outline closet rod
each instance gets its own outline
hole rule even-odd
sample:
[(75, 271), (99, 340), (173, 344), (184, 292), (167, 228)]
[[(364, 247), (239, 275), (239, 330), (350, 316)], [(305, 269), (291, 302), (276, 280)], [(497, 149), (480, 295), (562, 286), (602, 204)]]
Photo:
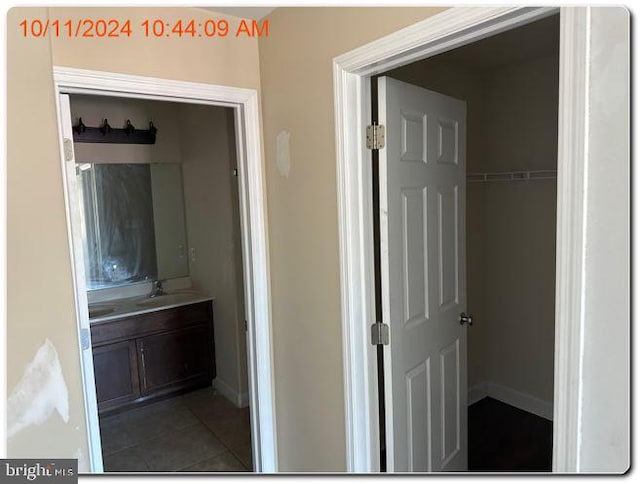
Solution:
[(555, 179), (557, 176), (557, 170), (538, 170), (536, 171), (525, 171), (501, 172), (471, 173), (467, 174), (467, 182), (473, 183), (497, 181), (521, 181), (534, 180)]

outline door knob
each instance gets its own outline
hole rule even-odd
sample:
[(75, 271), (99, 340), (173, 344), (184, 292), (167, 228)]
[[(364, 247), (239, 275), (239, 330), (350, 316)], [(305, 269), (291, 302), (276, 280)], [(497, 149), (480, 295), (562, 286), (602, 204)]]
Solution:
[(461, 325), (466, 323), (470, 326), (473, 325), (473, 316), (472, 314), (468, 314), (468, 315), (463, 312), (462, 311), (459, 318), (459, 322)]

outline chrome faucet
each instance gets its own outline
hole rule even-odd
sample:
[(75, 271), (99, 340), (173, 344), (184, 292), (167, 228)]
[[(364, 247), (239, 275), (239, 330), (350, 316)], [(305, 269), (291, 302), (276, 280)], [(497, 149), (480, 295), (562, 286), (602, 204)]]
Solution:
[(166, 294), (162, 286), (162, 282), (161, 280), (157, 280), (153, 282), (152, 291), (149, 295), (149, 299), (157, 296), (161, 296)]

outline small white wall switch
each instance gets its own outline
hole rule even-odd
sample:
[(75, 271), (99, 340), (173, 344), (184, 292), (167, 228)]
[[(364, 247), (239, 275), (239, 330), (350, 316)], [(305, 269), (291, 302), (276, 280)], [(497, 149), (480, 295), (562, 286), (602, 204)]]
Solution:
[(193, 247), (191, 247), (190, 250), (190, 258), (192, 262), (195, 262), (196, 260), (196, 249)]

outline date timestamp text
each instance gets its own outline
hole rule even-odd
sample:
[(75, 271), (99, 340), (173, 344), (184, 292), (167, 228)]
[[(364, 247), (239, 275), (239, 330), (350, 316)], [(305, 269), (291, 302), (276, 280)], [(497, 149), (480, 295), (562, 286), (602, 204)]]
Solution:
[(168, 21), (159, 18), (153, 19), (147, 19), (135, 24), (129, 19), (93, 19), (86, 18), (65, 20), (57, 19), (25, 19), (20, 22), (19, 26), (24, 37), (30, 37), (39, 38), (48, 36), (74, 38), (126, 38), (138, 35), (148, 38), (184, 38), (269, 37), (269, 19), (261, 21), (247, 19), (243, 19), (236, 25), (232, 26), (227, 19), (215, 19), (197, 20), (193, 19)]

